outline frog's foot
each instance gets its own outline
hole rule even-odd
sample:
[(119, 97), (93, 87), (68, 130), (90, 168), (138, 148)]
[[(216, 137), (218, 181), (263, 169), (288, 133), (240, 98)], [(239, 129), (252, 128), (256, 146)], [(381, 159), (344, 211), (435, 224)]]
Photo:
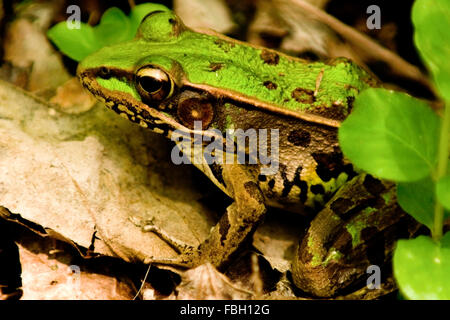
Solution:
[(151, 232), (158, 236), (162, 240), (172, 248), (173, 248), (176, 253), (178, 253), (178, 256), (174, 258), (156, 258), (150, 257), (145, 259), (143, 263), (151, 264), (149, 263), (157, 264), (175, 266), (189, 268), (197, 266), (198, 257), (198, 253), (197, 248), (186, 243), (180, 240), (175, 238), (164, 231), (150, 222), (150, 224), (147, 224), (141, 228), (145, 232)]
[[(368, 175), (360, 175), (351, 180), (339, 190), (313, 220), (305, 236), (299, 244), (292, 266), (292, 274), (295, 285), (304, 291), (319, 297), (331, 297), (337, 295), (356, 291), (375, 280), (382, 283), (391, 276), (390, 262), (395, 243), (398, 238), (411, 236), (418, 228), (418, 223), (403, 211), (397, 204), (394, 185), (380, 181)], [(376, 291), (383, 295), (382, 290), (371, 290)], [(373, 274), (378, 279), (372, 278)], [(372, 270), (378, 270), (375, 274)]]
[(194, 247), (182, 241), (171, 236), (164, 231), (158, 227), (152, 224), (148, 224), (144, 226), (143, 225), (142, 230), (145, 232), (151, 232), (155, 234), (165, 242), (171, 247), (179, 254), (181, 254), (185, 252), (192, 251), (194, 250)]

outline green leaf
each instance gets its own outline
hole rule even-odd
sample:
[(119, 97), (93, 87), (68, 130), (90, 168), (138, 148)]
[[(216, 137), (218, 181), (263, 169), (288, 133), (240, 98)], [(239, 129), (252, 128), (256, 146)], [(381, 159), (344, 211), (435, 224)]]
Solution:
[(433, 219), (435, 195), (434, 190), (435, 186), (430, 177), (415, 182), (405, 183), (399, 183), (397, 187), (397, 196), (399, 205), (408, 213), (419, 222), (427, 226), (431, 231), (433, 228)]
[(450, 100), (450, 44), (450, 1), (446, 0), (417, 0), (414, 4), (412, 11), (412, 20), (415, 27), (415, 32), (414, 37), (415, 43), (425, 63), (431, 72), (437, 87), (442, 95), (446, 100)]
[(168, 11), (168, 8), (159, 4), (146, 3), (135, 6), (131, 11), (129, 18), (119, 9), (114, 7), (110, 8), (104, 13), (98, 26), (92, 27), (85, 23), (81, 23), (81, 29), (68, 29), (66, 22), (61, 22), (50, 29), (47, 33), (50, 40), (65, 54), (76, 61), (80, 61), (90, 54), (105, 46), (129, 40), (131, 40), (135, 35), (139, 25), (144, 16), (153, 11)]
[(94, 28), (94, 32), (96, 39), (100, 44), (100, 48), (101, 47), (108, 45), (125, 41), (130, 39), (130, 22), (128, 17), (118, 8), (112, 7), (105, 11), (102, 17), (98, 26)]
[(406, 240), (399, 240), (395, 250), (393, 259), (394, 275), (396, 280), (403, 295), (409, 299), (450, 299), (450, 278), (449, 274), (450, 266), (450, 233), (445, 234), (440, 243), (435, 243), (430, 237), (424, 236), (420, 236), (414, 239)]
[(450, 210), (450, 176), (446, 176), (441, 179), (440, 179), (436, 185), (436, 194), (439, 202), (448, 210)]
[(100, 44), (96, 40), (92, 27), (82, 22), (79, 29), (69, 29), (66, 22), (61, 22), (48, 30), (47, 35), (50, 40), (65, 54), (74, 60), (80, 61), (86, 56), (100, 48)]
[(436, 163), (440, 121), (439, 117), (431, 110), (427, 104), (406, 94), (382, 89), (371, 88), (364, 91), (356, 98), (354, 110), (342, 124), (339, 130), (339, 141), (344, 154), (358, 167), (378, 177), (402, 182), (415, 181), (423, 178), (430, 174)]

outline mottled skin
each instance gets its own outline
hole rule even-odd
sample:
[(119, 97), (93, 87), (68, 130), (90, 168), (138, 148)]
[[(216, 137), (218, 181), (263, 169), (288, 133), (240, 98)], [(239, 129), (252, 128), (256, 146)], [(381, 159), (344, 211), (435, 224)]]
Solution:
[[(169, 11), (160, 11), (149, 14), (143, 21), (134, 40), (102, 49), (81, 62), (78, 69), (79, 78), (88, 90), (121, 116), (171, 138), (174, 130), (178, 129), (193, 135), (193, 120), (201, 120), (203, 125), (201, 134), (207, 135), (206, 128), (216, 128), (224, 134), (227, 129), (279, 129), (279, 171), (273, 175), (261, 175), (259, 164), (251, 165), (232, 164), (220, 165), (196, 164), (199, 168), (220, 188), (234, 200), (206, 240), (196, 249), (172, 239), (156, 228), (152, 229), (181, 252), (175, 260), (155, 260), (155, 262), (191, 267), (208, 261), (219, 267), (224, 267), (246, 240), (250, 238), (264, 216), (267, 206), (276, 206), (295, 212), (317, 214), (299, 248), (293, 264), (293, 279), (297, 286), (313, 295), (328, 297), (349, 289), (365, 275), (365, 268), (371, 261), (366, 254), (373, 239), (385, 239), (387, 251), (391, 250), (397, 225), (410, 225), (406, 217), (398, 207), (392, 194), (392, 187), (368, 176), (358, 174), (350, 163), (342, 156), (337, 139), (337, 127), (350, 111), (353, 100), (360, 90), (375, 84), (366, 72), (348, 60), (341, 59), (326, 63), (319, 62), (311, 63), (270, 50), (249, 45), (215, 34), (197, 33), (185, 27), (176, 15)], [(164, 84), (159, 91), (146, 91), (141, 81), (143, 74), (151, 76)], [(377, 194), (369, 191), (363, 181), (383, 186)], [(390, 254), (384, 251), (377, 261), (381, 264), (388, 261)], [(380, 213), (375, 220), (371, 218), (373, 212)], [(368, 232), (377, 236), (365, 237)]]

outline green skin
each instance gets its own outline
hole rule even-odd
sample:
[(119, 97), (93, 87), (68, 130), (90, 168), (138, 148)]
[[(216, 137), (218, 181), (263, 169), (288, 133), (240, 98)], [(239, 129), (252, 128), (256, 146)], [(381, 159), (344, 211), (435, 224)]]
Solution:
[[(227, 129), (279, 129), (279, 171), (270, 177), (261, 174), (261, 165), (228, 164), (222, 165), (196, 165), (221, 189), (234, 200), (208, 237), (197, 249), (169, 237), (154, 226), (150, 228), (180, 252), (176, 259), (147, 261), (189, 267), (209, 262), (223, 269), (238, 250), (251, 236), (264, 217), (267, 205), (314, 216), (313, 222), (299, 245), (292, 269), (294, 284), (314, 296), (331, 297), (346, 291), (365, 276), (367, 266), (376, 262), (380, 265), (389, 260), (398, 224), (409, 231), (410, 223), (407, 216), (398, 208), (394, 197), (389, 197), (394, 186), (357, 172), (342, 155), (337, 140), (337, 129), (341, 121), (349, 114), (353, 100), (359, 92), (376, 82), (362, 69), (347, 59), (338, 59), (328, 63), (318, 62), (312, 63), (271, 50), (243, 43), (218, 34), (197, 33), (185, 27), (174, 13), (165, 10), (149, 14), (142, 22), (134, 40), (101, 49), (80, 63), (77, 72), (82, 83), (90, 92), (123, 117), (171, 138), (174, 129), (193, 134), (193, 120), (202, 120), (203, 130), (199, 133), (207, 136), (206, 128), (216, 128), (224, 134)], [(143, 69), (146, 76), (160, 80), (161, 88), (149, 89), (142, 81)], [(378, 251), (376, 255), (368, 256), (374, 241)]]

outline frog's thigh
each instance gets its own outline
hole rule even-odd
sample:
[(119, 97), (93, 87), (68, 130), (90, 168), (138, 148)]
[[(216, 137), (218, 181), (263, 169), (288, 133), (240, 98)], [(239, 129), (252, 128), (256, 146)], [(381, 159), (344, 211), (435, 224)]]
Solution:
[(243, 243), (252, 235), (263, 218), (266, 211), (262, 194), (260, 189), (251, 176), (248, 175), (242, 165), (225, 165), (222, 172), (227, 188), (234, 200), (234, 201), (227, 209), (219, 221), (213, 228), (208, 238), (199, 246), (199, 253), (201, 256), (201, 260), (208, 261), (218, 267), (225, 265), (230, 259), (232, 255), (239, 247)]
[[(296, 252), (292, 266), (293, 280), (297, 287), (316, 296), (329, 297), (339, 293), (338, 291), (361, 280), (365, 286), (367, 276), (366, 270), (369, 265), (379, 265), (383, 276), (383, 264), (389, 260), (396, 239), (400, 237), (407, 237), (417, 225), (411, 218), (400, 209), (396, 201), (394, 185), (379, 181), (368, 175), (360, 175), (351, 180), (339, 190), (313, 220), (305, 236), (301, 241)], [(390, 272), (386, 271), (385, 276)]]

